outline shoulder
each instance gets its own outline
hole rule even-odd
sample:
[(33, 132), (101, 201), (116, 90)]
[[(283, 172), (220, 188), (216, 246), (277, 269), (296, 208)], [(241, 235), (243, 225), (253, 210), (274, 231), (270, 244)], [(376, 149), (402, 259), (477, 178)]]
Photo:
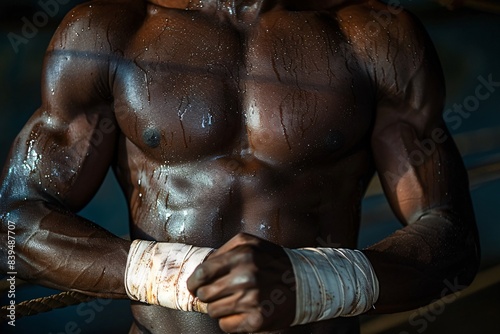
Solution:
[(99, 103), (108, 103), (112, 94), (112, 76), (113, 66), (122, 56), (125, 49), (131, 38), (142, 24), (145, 14), (145, 6), (143, 1), (135, 0), (99, 0), (85, 3), (74, 7), (62, 20), (53, 36), (45, 56), (42, 77), (42, 92), (43, 102), (53, 106), (66, 107), (77, 104), (83, 106)]
[(335, 12), (339, 25), (360, 61), (366, 65), (380, 94), (398, 94), (404, 92), (405, 87), (412, 87), (411, 82), (417, 80), (428, 80), (431, 74), (434, 78), (436, 88), (442, 93), (444, 84), (440, 62), (432, 41), (425, 28), (416, 16), (402, 7), (399, 0), (390, 0), (386, 3), (373, 0), (366, 0), (341, 7)]
[[(85, 95), (86, 89), (99, 89), (101, 95), (109, 95), (109, 75), (113, 60), (119, 60), (131, 39), (142, 25), (146, 13), (145, 2), (141, 0), (97, 0), (80, 4), (67, 13), (55, 32), (45, 55), (44, 68), (44, 82), (47, 87), (57, 82), (69, 86), (73, 96)], [(81, 75), (87, 73), (91, 75)]]
[(108, 49), (115, 49), (120, 48), (141, 25), (145, 16), (145, 1), (139, 0), (98, 0), (86, 2), (75, 7), (64, 17), (53, 37), (49, 50), (70, 48), (73, 50), (98, 51), (99, 49), (103, 51), (114, 51)]
[(415, 38), (425, 30), (417, 17), (403, 7), (399, 0), (390, 0), (385, 3), (375, 0), (361, 0), (359, 1), (347, 1), (343, 4), (332, 9), (338, 19), (343, 22), (342, 26), (353, 32), (359, 33), (363, 33), (363, 35), (372, 39), (377, 37), (382, 38), (385, 33), (395, 38), (398, 33), (404, 33), (415, 34)]
[(402, 55), (413, 52), (420, 53), (426, 48), (433, 47), (425, 28), (417, 17), (402, 6), (399, 0), (390, 0), (386, 3), (374, 0), (367, 0), (349, 2), (335, 9), (334, 14), (341, 28), (348, 39), (352, 42), (354, 47), (367, 49), (371, 49), (372, 56), (375, 49), (398, 48)]

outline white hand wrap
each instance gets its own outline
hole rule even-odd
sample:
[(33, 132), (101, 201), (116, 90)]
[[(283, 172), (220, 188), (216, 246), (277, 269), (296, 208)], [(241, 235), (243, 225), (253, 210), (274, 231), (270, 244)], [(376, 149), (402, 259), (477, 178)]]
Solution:
[(198, 265), (202, 263), (213, 250), (212, 248), (204, 248), (176, 243), (167, 243), (139, 240), (134, 240), (130, 248), (125, 275), (125, 287), (128, 296), (133, 300), (180, 310), (207, 313), (207, 305), (191, 295), (187, 288), (187, 280), (194, 271)]
[(337, 317), (355, 316), (368, 311), (378, 299), (379, 291), (378, 281), (370, 262), (362, 252), (356, 250), (327, 248), (305, 248), (301, 249), (285, 249), (292, 263), (296, 281), (296, 294), (297, 298), (295, 319), (292, 325), (296, 325), (319, 321)]

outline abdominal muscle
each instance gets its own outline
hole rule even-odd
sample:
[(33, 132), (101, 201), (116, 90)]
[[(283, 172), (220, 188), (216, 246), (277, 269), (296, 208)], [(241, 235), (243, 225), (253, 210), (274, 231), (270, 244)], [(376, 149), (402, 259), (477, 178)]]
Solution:
[(321, 246), (338, 247), (356, 247), (360, 215), (360, 203), (371, 172), (368, 167), (350, 169), (349, 166), (365, 166), (366, 152), (359, 152), (332, 164), (319, 163), (315, 166), (289, 167), (269, 166), (250, 156), (244, 158), (220, 157), (184, 164), (165, 166), (143, 156), (128, 155), (128, 169), (126, 174), (118, 174), (119, 180), (125, 178), (128, 186), (126, 194), (129, 201), (131, 217), (131, 234), (133, 238), (183, 243), (198, 246), (218, 248), (239, 232), (249, 233), (286, 247), (292, 248)]
[[(135, 321), (130, 333), (133, 334), (139, 333), (144, 334), (220, 334), (225, 333), (219, 328), (217, 319), (211, 319), (208, 315), (198, 313), (177, 311), (158, 306), (146, 305), (137, 303), (131, 306)], [(348, 318), (339, 318), (303, 325), (291, 327), (283, 330), (261, 333), (278, 334), (359, 334), (359, 322), (358, 317), (352, 317)], [(279, 307), (279, 305), (273, 305), (267, 307), (266, 312), (272, 312), (272, 307)]]
[[(117, 175), (124, 188), (130, 206), (132, 239), (156, 240), (166, 242), (177, 242), (202, 247), (218, 248), (239, 232), (249, 233), (289, 248), (312, 247), (356, 247), (360, 215), (360, 202), (371, 174), (368, 152), (362, 150), (331, 161), (319, 161), (313, 166), (273, 166), (263, 163), (250, 154), (243, 156), (224, 155), (186, 163), (167, 165), (159, 163), (144, 154), (131, 143), (125, 153), (118, 158)], [(134, 303), (132, 307), (135, 323), (131, 333), (221, 333), (216, 320), (206, 315), (176, 311), (157, 306)], [(356, 333), (358, 329), (357, 319), (335, 319), (293, 328), (272, 333)]]

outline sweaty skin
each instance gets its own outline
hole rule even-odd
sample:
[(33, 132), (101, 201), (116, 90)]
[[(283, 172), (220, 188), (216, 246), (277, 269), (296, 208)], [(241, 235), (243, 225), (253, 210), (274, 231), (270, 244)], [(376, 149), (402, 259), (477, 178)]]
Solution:
[[(380, 297), (373, 312), (396, 312), (418, 307), (451, 292), (450, 283), (461, 289), (472, 281), (479, 263), (479, 248), (466, 171), (441, 116), (444, 100), (444, 85), (440, 65), (428, 36), (415, 18), (403, 11), (382, 25), (372, 15), (388, 8), (377, 1), (329, 1), (321, 2), (258, 0), (211, 3), (184, 11), (181, 1), (98, 0), (78, 6), (62, 21), (46, 53), (42, 85), (42, 103), (14, 142), (1, 179), (0, 205), (2, 245), (7, 245), (7, 221), (16, 222), (17, 271), (20, 278), (62, 290), (74, 290), (105, 298), (127, 298), (123, 281), (129, 241), (121, 239), (76, 214), (96, 193), (108, 169), (112, 166), (129, 204), (131, 238), (175, 242), (218, 248), (189, 280), (190, 290), (209, 303), (210, 316), (133, 303), (134, 324), (131, 333), (206, 333), (271, 331), (278, 333), (356, 333), (359, 329), (357, 318), (335, 319), (286, 329), (295, 315), (295, 295), (291, 265), (281, 247), (298, 248), (319, 246), (357, 248), (361, 201), (370, 179), (377, 172), (396, 217), (403, 225), (399, 231), (363, 251), (372, 263), (380, 283)], [(261, 305), (272, 299), (273, 312)], [(7, 272), (6, 261), (1, 261), (1, 272)], [(0, 255), (5, 259), (7, 250), (2, 246)], [(270, 297), (274, 288), (283, 293)], [(423, 141), (432, 149), (421, 150)]]

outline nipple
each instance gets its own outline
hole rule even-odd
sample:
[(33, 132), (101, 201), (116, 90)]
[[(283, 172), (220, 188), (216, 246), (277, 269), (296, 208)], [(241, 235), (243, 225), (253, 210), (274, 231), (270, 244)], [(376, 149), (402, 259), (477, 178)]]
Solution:
[(341, 149), (343, 146), (345, 142), (345, 137), (340, 131), (336, 130), (330, 130), (330, 131), (326, 138), (327, 150), (332, 153), (337, 151)]
[(146, 144), (147, 145), (152, 148), (155, 148), (159, 146), (161, 139), (161, 135), (159, 130), (155, 128), (147, 128), (143, 133), (143, 139)]

